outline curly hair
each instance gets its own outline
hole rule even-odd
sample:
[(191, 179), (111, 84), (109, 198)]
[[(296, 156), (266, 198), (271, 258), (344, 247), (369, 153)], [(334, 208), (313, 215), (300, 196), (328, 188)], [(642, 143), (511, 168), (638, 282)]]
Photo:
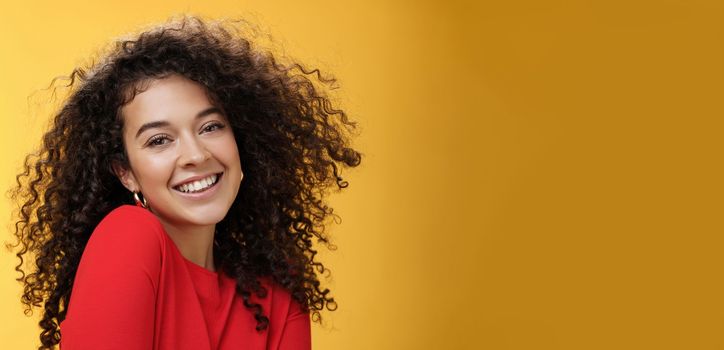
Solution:
[[(89, 237), (102, 218), (119, 205), (132, 203), (131, 197), (113, 172), (112, 162), (129, 165), (122, 137), (123, 122), (119, 110), (143, 89), (144, 82), (174, 74), (179, 74), (202, 85), (222, 106), (229, 118), (246, 176), (226, 217), (217, 224), (213, 253), (224, 272), (237, 280), (236, 289), (246, 308), (254, 312), (257, 332), (267, 329), (269, 321), (260, 305), (250, 302), (251, 292), (262, 298), (268, 293), (258, 280), (266, 275), (288, 290), (306, 311), (312, 311), (312, 319), (321, 323), (321, 309), (336, 310), (337, 305), (329, 290), (321, 286), (317, 273), (330, 273), (315, 257), (317, 253), (312, 244), (313, 237), (332, 251), (336, 249), (324, 232), (328, 216), (338, 217), (324, 200), (331, 186), (336, 185), (336, 192), (349, 185), (341, 176), (341, 167), (358, 167), (362, 155), (350, 145), (357, 123), (349, 120), (345, 112), (334, 107), (326, 91), (336, 81), (297, 63), (284, 64), (269, 51), (260, 49), (236, 27), (237, 21), (208, 21), (192, 16), (184, 16), (153, 27), (130, 38), (117, 40), (104, 51), (98, 62), (75, 68), (67, 78), (69, 94), (53, 117), (37, 151), (27, 156), (9, 197), (18, 203), (14, 232), (17, 242), (6, 247), (14, 250), (20, 261), (14, 269), (23, 275), (16, 280), (25, 284), (21, 300), (28, 315), (34, 307), (43, 307), (39, 349), (53, 349), (60, 341), (60, 324), (65, 318), (77, 268)], [(23, 267), (25, 254), (31, 254), (35, 264), (28, 274)]]

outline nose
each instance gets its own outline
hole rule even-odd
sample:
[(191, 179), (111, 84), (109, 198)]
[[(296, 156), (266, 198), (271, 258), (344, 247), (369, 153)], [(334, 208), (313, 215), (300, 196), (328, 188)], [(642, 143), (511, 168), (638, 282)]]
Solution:
[(192, 136), (184, 138), (181, 143), (179, 161), (179, 166), (185, 166), (197, 164), (201, 164), (202, 163), (211, 157), (211, 153), (207, 149), (203, 142)]

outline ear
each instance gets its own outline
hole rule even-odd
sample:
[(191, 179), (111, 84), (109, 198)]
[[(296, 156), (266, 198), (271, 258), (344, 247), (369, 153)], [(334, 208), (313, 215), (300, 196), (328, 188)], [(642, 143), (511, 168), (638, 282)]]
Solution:
[(138, 184), (132, 171), (124, 167), (117, 161), (112, 161), (112, 167), (114, 172), (121, 182), (129, 191), (134, 192), (139, 192), (140, 188)]

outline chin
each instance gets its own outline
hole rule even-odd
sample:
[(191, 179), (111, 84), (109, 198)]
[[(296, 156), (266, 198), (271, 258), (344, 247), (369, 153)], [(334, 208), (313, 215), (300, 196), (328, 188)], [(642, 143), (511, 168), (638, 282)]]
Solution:
[(192, 213), (188, 213), (193, 222), (199, 225), (209, 225), (216, 224), (224, 219), (228, 213), (229, 207), (223, 208), (215, 208), (201, 209)]
[(172, 208), (168, 208), (157, 210), (161, 208), (155, 208), (156, 215), (166, 217), (172, 222), (176, 222), (176, 225), (184, 225), (203, 226), (214, 225), (223, 220), (226, 216), (231, 206), (215, 205), (204, 205), (206, 206), (194, 207)]

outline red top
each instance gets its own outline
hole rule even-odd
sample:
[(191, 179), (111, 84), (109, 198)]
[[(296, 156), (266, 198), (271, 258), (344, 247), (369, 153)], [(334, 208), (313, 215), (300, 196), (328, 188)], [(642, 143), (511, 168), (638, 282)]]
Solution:
[(262, 305), (264, 314), (269, 318), (268, 328), (260, 333), (255, 330), (256, 322), (252, 311), (244, 307), (242, 297), (235, 292), (236, 281), (220, 271), (212, 272), (184, 258), (155, 215), (146, 209), (129, 205), (122, 205), (109, 213), (98, 225), (88, 241), (79, 264), (65, 320), (61, 324), (61, 350), (108, 349), (199, 350), (252, 349), (311, 350), (311, 332), (309, 314), (302, 311), (300, 304), (292, 299), (290, 293), (266, 276), (259, 279), (268, 292), (262, 300), (252, 293), (251, 301)]

